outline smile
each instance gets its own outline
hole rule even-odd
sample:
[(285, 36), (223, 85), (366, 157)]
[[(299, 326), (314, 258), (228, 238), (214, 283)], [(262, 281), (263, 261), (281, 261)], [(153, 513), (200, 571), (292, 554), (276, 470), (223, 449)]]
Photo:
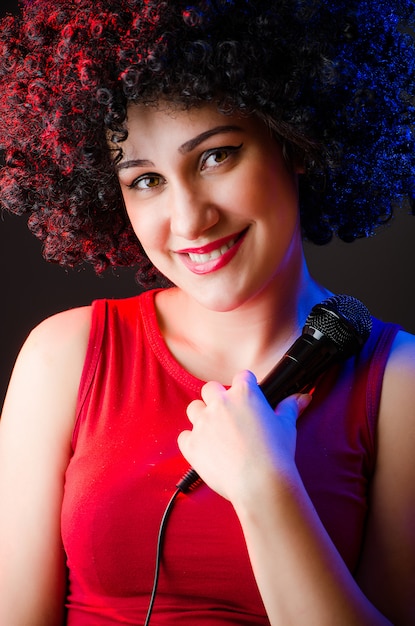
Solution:
[(198, 248), (190, 248), (177, 251), (185, 265), (193, 272), (197, 274), (206, 274), (217, 270), (229, 263), (236, 254), (246, 234), (248, 229), (245, 229), (241, 232), (224, 238)]
[(216, 249), (211, 252), (205, 253), (204, 254), (192, 253), (190, 252), (188, 253), (190, 260), (196, 263), (204, 263), (218, 258), (227, 252), (236, 242), (236, 238), (232, 238), (228, 243), (223, 245), (219, 248)]

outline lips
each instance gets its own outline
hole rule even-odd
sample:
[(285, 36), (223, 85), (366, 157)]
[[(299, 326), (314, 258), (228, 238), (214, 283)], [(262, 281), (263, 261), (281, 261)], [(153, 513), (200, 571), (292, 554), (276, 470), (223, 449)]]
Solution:
[(228, 236), (210, 243), (202, 247), (182, 249), (177, 252), (181, 257), (185, 265), (193, 272), (199, 274), (203, 274), (218, 270), (226, 265), (236, 254), (247, 232), (248, 227), (239, 233)]
[(233, 238), (227, 243), (223, 245), (219, 248), (217, 248), (211, 252), (201, 253), (196, 253), (188, 252), (190, 260), (196, 263), (204, 263), (211, 260), (218, 258), (227, 252), (236, 242), (236, 238)]

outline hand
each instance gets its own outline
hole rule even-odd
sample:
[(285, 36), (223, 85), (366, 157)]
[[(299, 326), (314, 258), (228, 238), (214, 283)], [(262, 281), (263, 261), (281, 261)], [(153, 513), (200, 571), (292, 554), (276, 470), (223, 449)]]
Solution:
[(202, 389), (202, 400), (196, 400), (189, 404), (187, 414), (194, 430), (181, 432), (178, 439), (179, 448), (187, 460), (209, 486), (218, 493), (233, 502), (250, 489), (253, 493), (264, 479), (295, 471), (296, 421), (299, 414), (309, 404), (310, 396), (299, 394), (290, 397), (279, 403), (274, 413), (258, 385), (254, 374), (248, 371), (243, 371), (235, 376), (231, 387), (227, 389), (217, 382), (208, 382)]

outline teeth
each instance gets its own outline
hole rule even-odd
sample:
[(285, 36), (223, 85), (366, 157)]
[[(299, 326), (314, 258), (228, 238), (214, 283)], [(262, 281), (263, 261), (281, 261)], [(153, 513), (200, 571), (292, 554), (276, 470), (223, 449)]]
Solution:
[(215, 250), (209, 253), (203, 254), (188, 253), (191, 261), (197, 263), (205, 263), (212, 260), (219, 258), (221, 256), (235, 244), (235, 238), (226, 244)]

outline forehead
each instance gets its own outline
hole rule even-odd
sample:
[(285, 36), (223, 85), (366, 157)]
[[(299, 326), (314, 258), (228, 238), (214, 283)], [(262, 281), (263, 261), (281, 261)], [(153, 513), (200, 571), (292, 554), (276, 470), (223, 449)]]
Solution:
[(161, 103), (156, 106), (149, 106), (138, 104), (132, 104), (128, 107), (127, 118), (125, 126), (128, 133), (127, 139), (123, 143), (123, 151), (126, 156), (132, 156), (138, 151), (157, 151), (157, 147), (171, 148), (183, 153), (193, 150), (193, 144), (197, 145), (213, 135), (235, 132), (253, 133), (259, 138), (263, 133), (269, 137), (269, 132), (264, 123), (257, 118), (238, 115), (226, 115), (222, 113), (212, 104), (207, 104), (200, 107), (194, 107), (187, 109), (167, 103)]
[(190, 132), (194, 129), (204, 125), (230, 123), (230, 120), (235, 120), (235, 116), (228, 116), (219, 112), (215, 106), (208, 104), (198, 107), (194, 107), (186, 109), (177, 105), (163, 102), (153, 106), (137, 104), (130, 104), (127, 110), (126, 128), (129, 134), (138, 129), (145, 134), (147, 132), (154, 132), (158, 130), (164, 131), (167, 129), (171, 132), (185, 133), (187, 128)]

